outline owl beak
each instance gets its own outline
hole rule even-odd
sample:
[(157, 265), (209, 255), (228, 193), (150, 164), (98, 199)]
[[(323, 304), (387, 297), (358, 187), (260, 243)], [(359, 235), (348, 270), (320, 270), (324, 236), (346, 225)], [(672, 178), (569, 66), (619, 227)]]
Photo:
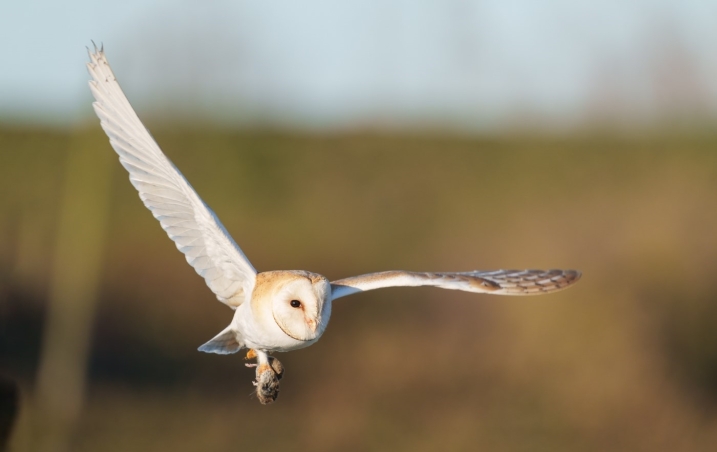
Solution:
[(314, 332), (315, 332), (317, 327), (317, 323), (315, 320), (311, 319), (309, 319), (308, 321), (307, 319), (307, 324), (313, 333)]

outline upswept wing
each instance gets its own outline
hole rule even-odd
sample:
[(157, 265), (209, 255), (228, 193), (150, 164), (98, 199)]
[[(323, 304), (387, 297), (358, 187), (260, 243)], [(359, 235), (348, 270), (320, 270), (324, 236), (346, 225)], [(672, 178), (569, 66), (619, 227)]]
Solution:
[(398, 271), (389, 271), (367, 274), (343, 279), (331, 282), (332, 292), (332, 300), (356, 293), (381, 288), (403, 286), (431, 286), (448, 289), (480, 293), (488, 293), (502, 295), (537, 295), (559, 291), (577, 282), (581, 276), (580, 271), (552, 269), (554, 270), (511, 270), (481, 271), (450, 273), (433, 273)]
[(256, 271), (213, 212), (199, 197), (186, 179), (164, 154), (137, 116), (121, 89), (108, 63), (103, 50), (95, 48), (90, 54), (90, 61), (87, 66), (92, 79), (89, 83), (93, 95), (96, 100), (93, 105), (112, 146), (119, 156), (122, 164), (129, 173), (131, 182), (138, 191), (141, 199), (186, 258), (188, 262), (204, 280), (220, 301), (233, 308), (239, 306), (252, 292), (256, 277)]

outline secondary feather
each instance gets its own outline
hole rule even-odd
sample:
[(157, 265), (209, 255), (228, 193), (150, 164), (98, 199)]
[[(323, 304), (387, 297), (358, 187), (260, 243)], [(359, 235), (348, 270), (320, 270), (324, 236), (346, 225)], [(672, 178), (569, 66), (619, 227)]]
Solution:
[(90, 54), (90, 61), (87, 66), (92, 79), (89, 83), (92, 93), (96, 100), (93, 105), (112, 146), (118, 155), (141, 199), (198, 274), (202, 276), (219, 300), (235, 309), (250, 296), (254, 286), (257, 272), (214, 213), (201, 199), (181, 173), (163, 153), (148, 131), (140, 121), (120, 87), (105, 57), (103, 50), (95, 48)]

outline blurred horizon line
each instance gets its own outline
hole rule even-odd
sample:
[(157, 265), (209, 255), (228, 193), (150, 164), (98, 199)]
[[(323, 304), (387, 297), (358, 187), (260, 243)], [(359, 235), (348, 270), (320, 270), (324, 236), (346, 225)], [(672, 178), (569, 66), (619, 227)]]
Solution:
[[(686, 116), (655, 119), (651, 121), (587, 121), (568, 125), (553, 121), (518, 121), (494, 127), (480, 127), (452, 122), (424, 121), (388, 121), (382, 124), (377, 121), (370, 121), (331, 125), (283, 120), (220, 120), (199, 116), (162, 114), (147, 112), (139, 114), (143, 124), (151, 131), (179, 127), (194, 131), (215, 130), (243, 133), (302, 135), (375, 135), (418, 136), (435, 136), (505, 138), (512, 134), (533, 139), (541, 137), (571, 137), (608, 136), (623, 137), (639, 136), (655, 137), (691, 135), (710, 136), (717, 133), (717, 116), (708, 116), (697, 118)], [(63, 133), (86, 130), (95, 127), (99, 130), (99, 121), (94, 114), (70, 121), (58, 117), (42, 118), (27, 116), (8, 117), (0, 113), (0, 129), (54, 130)]]

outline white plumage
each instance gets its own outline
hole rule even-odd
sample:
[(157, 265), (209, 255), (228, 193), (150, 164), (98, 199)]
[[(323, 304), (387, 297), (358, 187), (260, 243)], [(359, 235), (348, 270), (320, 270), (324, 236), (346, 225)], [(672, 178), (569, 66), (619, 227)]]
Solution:
[(130, 174), (130, 181), (138, 191), (143, 202), (149, 208), (193, 268), (201, 275), (219, 300), (234, 308), (243, 302), (246, 295), (251, 293), (256, 275), (256, 271), (213, 212), (203, 202), (182, 174), (167, 158), (136, 115), (120, 87), (101, 49), (90, 55), (92, 61), (88, 66), (92, 79), (89, 84), (96, 101), (93, 105), (112, 146), (120, 157), (120, 161)]
[(197, 273), (202, 276), (220, 301), (236, 310), (231, 324), (198, 350), (226, 355), (247, 347), (257, 358), (257, 395), (262, 403), (270, 403), (278, 394), (278, 381), (284, 372), (281, 363), (266, 354), (275, 351), (288, 351), (309, 346), (320, 338), (328, 324), (332, 300), (356, 293), (391, 286), (429, 286), (473, 292), (506, 295), (532, 295), (553, 292), (569, 286), (580, 278), (580, 273), (573, 270), (509, 270), (450, 273), (422, 273), (402, 271), (392, 271), (368, 274), (330, 282), (321, 275), (304, 271), (277, 271), (258, 273), (212, 211), (200, 198), (178, 169), (167, 158), (137, 116), (121, 89), (107, 61), (103, 50), (94, 48), (87, 65), (92, 79), (89, 84), (96, 101), (93, 105), (101, 123), (140, 197)]

